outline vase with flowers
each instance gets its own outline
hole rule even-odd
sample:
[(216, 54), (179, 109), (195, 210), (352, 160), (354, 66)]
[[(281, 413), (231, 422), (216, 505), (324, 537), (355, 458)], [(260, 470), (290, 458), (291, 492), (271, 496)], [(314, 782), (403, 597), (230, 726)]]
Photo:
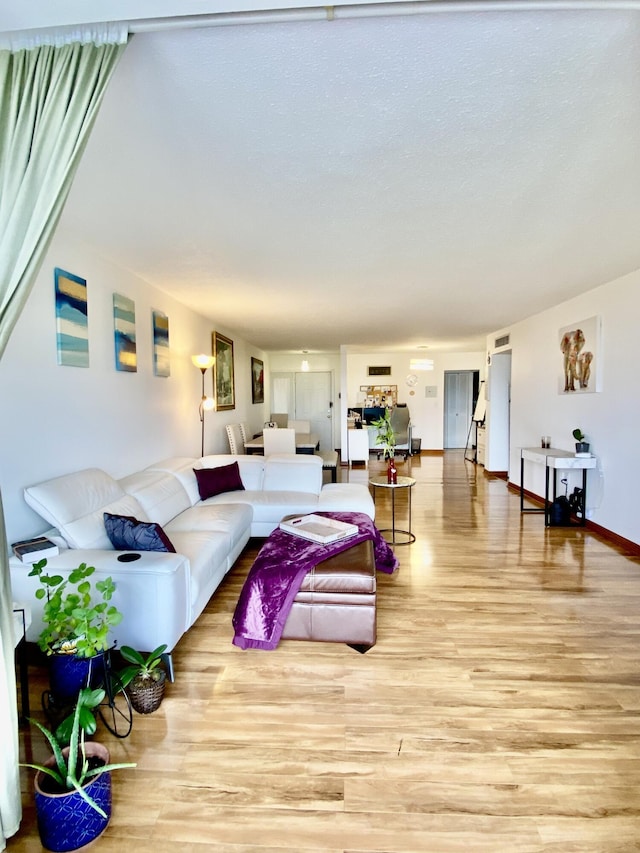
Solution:
[(386, 408), (383, 415), (372, 422), (372, 426), (376, 427), (378, 432), (374, 443), (382, 448), (383, 458), (388, 461), (387, 472), (387, 479), (389, 484), (397, 484), (397, 469), (395, 463), (395, 453), (396, 437), (390, 421), (391, 413), (390, 409)]

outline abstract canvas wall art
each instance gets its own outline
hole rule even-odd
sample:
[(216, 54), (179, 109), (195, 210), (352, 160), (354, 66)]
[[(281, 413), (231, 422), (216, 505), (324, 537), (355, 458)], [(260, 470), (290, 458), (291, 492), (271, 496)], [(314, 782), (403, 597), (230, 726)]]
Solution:
[(79, 367), (89, 367), (87, 288), (86, 280), (56, 267), (54, 271), (57, 345), (57, 354), (58, 364)]
[(167, 315), (159, 311), (152, 311), (153, 327), (153, 355), (154, 375), (161, 377), (168, 377), (170, 373), (169, 327), (169, 323)]
[(137, 371), (136, 335), (135, 328), (135, 305), (133, 300), (120, 294), (114, 293), (113, 298), (114, 328), (115, 354), (116, 369), (120, 371), (133, 372)]

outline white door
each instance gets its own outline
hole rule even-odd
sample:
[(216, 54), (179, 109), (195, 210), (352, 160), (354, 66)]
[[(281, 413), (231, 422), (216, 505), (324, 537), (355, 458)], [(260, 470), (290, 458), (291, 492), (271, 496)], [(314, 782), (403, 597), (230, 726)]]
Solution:
[(320, 449), (324, 450), (333, 449), (333, 418), (332, 395), (332, 379), (331, 372), (313, 372), (296, 372), (295, 377), (295, 419), (310, 421), (311, 432), (318, 434), (320, 439)]
[(465, 448), (472, 418), (473, 386), (473, 371), (445, 371), (444, 408), (444, 449)]

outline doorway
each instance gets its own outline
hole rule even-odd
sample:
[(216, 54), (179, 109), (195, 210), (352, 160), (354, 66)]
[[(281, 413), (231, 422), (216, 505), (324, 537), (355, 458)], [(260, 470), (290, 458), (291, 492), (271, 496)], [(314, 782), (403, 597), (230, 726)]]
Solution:
[(271, 391), (272, 411), (287, 412), (290, 419), (306, 420), (310, 422), (311, 431), (319, 436), (321, 450), (325, 450), (334, 448), (333, 431), (333, 402), (332, 375), (331, 371), (308, 371), (310, 372), (273, 373), (271, 379), (272, 386)]
[(444, 449), (458, 449), (466, 447), (468, 435), (473, 413), (474, 401), (477, 397), (479, 384), (479, 371), (467, 370), (469, 371), (444, 371), (444, 438), (443, 445)]
[(332, 391), (332, 379), (330, 371), (302, 372), (295, 374), (295, 418), (310, 421), (311, 432), (318, 434), (320, 441), (320, 449), (325, 450), (333, 448), (333, 414)]

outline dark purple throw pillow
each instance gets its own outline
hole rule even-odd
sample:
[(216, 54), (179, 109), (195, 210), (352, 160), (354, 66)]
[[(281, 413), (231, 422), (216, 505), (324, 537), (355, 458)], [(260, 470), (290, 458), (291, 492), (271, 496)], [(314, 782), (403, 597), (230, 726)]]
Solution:
[(160, 525), (156, 523), (139, 521), (133, 517), (110, 514), (105, 512), (103, 515), (106, 533), (115, 550), (175, 552), (175, 548)]
[(237, 461), (230, 464), (213, 468), (193, 469), (196, 476), (200, 498), (204, 500), (215, 495), (232, 491), (245, 490), (240, 476), (239, 467)]

